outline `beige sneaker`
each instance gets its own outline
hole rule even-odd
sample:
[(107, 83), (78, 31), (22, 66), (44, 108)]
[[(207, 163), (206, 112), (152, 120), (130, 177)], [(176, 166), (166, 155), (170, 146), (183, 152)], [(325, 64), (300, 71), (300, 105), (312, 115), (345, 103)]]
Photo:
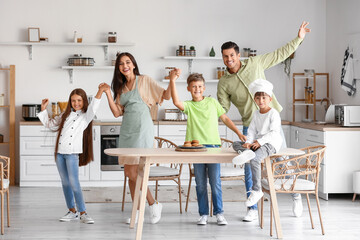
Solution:
[(89, 224), (94, 224), (94, 220), (86, 213), (85, 213), (81, 215), (80, 216), (80, 220), (82, 223)]

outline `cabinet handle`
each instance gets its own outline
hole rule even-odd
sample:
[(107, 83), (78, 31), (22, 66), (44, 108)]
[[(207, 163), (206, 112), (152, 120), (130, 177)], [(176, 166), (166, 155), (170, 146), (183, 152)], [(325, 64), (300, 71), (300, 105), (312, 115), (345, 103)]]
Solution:
[(181, 129), (178, 131), (182, 132), (186, 132), (186, 129)]
[(101, 139), (106, 140), (116, 140), (118, 139), (114, 137), (114, 138), (109, 137), (105, 137)]
[(310, 134), (310, 136), (315, 137), (319, 137), (319, 136), (314, 134)]
[(40, 147), (55, 147), (55, 145), (40, 145)]
[(297, 130), (295, 130), (295, 136), (296, 142), (299, 142), (299, 131)]
[(42, 164), (39, 166), (56, 166), (56, 164), (52, 163), (54, 164)]
[(96, 129), (93, 129), (93, 134), (94, 132), (93, 136), (94, 134), (93, 141), (96, 141)]
[(40, 132), (53, 132), (53, 131), (46, 129), (41, 129)]

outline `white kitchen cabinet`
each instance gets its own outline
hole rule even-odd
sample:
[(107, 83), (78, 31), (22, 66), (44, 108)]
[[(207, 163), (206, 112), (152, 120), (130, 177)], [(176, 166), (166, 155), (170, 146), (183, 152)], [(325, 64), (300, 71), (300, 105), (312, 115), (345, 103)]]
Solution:
[[(31, 125), (20, 125), (20, 186), (60, 186), (61, 184), (55, 161), (54, 152), (56, 137), (56, 132), (51, 131), (40, 125), (35, 126)], [(89, 180), (89, 165), (79, 169), (79, 179), (82, 181)]]

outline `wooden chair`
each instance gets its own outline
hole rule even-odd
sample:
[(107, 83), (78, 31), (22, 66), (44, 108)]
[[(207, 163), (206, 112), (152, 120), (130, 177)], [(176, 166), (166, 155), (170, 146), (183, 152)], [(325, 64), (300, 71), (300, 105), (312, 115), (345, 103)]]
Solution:
[[(323, 236), (325, 234), (321, 216), (318, 194), (319, 176), (321, 170), (320, 165), (324, 157), (326, 147), (322, 145), (299, 149), (306, 153), (303, 155), (297, 156), (290, 158), (283, 157), (283, 161), (275, 161), (280, 156), (271, 156), (270, 158), (272, 165), (272, 171), (274, 179), (275, 193), (293, 193), (306, 194), (306, 195), (312, 229), (314, 227), (310, 205), (309, 194), (314, 194), (316, 200), (320, 222)], [(262, 190), (270, 195), (268, 182), (266, 176), (266, 171), (262, 170)], [(270, 196), (270, 236), (272, 236), (272, 219), (273, 211)], [(261, 200), (261, 206), (260, 227), (263, 228), (263, 209), (264, 197)]]
[(7, 194), (7, 224), (9, 228), (10, 226), (10, 217), (9, 196), (9, 188), (10, 180), (9, 182), (10, 176), (10, 170), (9, 172), (10, 166), (10, 157), (0, 156), (0, 175), (1, 173), (0, 180), (0, 184), (1, 204), (1, 233), (3, 236), (4, 232), (4, 194)]
[[(162, 180), (172, 180), (176, 182), (178, 186), (179, 192), (179, 197), (180, 213), (182, 213), (181, 187), (181, 182), (180, 178), (183, 164), (170, 164), (170, 166), (161, 166), (158, 164), (155, 166), (150, 167), (149, 180), (150, 181), (156, 181), (155, 194), (155, 200), (157, 200), (158, 194), (158, 182)], [(160, 148), (175, 148), (178, 146), (177, 145), (169, 140), (163, 138), (157, 137), (155, 137), (155, 147)], [(125, 175), (124, 184), (122, 204), (122, 212), (124, 209), (125, 198), (126, 192), (126, 186), (127, 178)]]
[[(221, 177), (221, 181), (227, 181), (240, 180), (245, 181), (244, 169), (239, 167), (233, 166), (235, 165), (231, 166), (221, 165), (221, 174), (220, 172)], [(189, 169), (190, 175), (188, 191), (185, 210), (187, 213), (190, 193), (191, 183), (193, 177), (195, 177), (194, 170), (194, 169), (190, 163), (189, 165)], [(221, 147), (224, 148), (232, 148), (233, 141), (223, 138), (221, 138)], [(211, 195), (210, 215), (211, 217), (213, 213), (213, 211), (212, 196)]]

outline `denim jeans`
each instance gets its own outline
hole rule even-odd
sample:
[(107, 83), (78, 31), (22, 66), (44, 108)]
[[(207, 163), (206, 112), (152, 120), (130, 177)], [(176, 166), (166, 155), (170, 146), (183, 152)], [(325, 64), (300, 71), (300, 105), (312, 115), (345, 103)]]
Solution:
[[(220, 174), (220, 163), (214, 164), (194, 164), (194, 168), (196, 187), (197, 198), (198, 202), (199, 212), (200, 216), (205, 215), (209, 215), (209, 207), (207, 185), (207, 176), (208, 176), (211, 189), (212, 196), (213, 202), (213, 214), (215, 215), (223, 212), (223, 207), (222, 194)], [(203, 146), (211, 148), (214, 147), (220, 147), (216, 145), (205, 145)]]
[(59, 154), (58, 152), (57, 156), (56, 163), (61, 180), (63, 191), (68, 209), (75, 208), (74, 197), (76, 202), (77, 211), (82, 212), (86, 211), (85, 205), (79, 180), (79, 154)]

